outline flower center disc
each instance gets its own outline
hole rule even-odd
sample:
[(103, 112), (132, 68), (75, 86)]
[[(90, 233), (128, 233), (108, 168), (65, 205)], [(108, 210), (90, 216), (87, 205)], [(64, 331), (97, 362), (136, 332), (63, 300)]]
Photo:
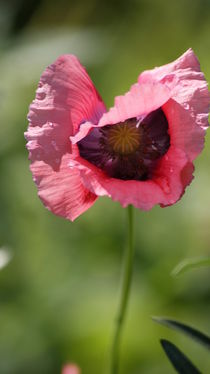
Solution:
[(110, 177), (123, 180), (137, 180), (142, 181), (151, 179), (154, 171), (160, 158), (166, 153), (170, 145), (170, 137), (168, 131), (168, 122), (163, 110), (160, 108), (141, 118), (138, 117), (130, 118), (123, 122), (119, 122), (115, 124), (106, 125), (102, 127), (94, 127), (78, 144), (80, 156), (105, 172)]
[(139, 129), (131, 123), (127, 121), (126, 122), (118, 124), (114, 126), (110, 126), (108, 134), (108, 144), (114, 153), (123, 155), (127, 155), (135, 152), (139, 148), (140, 144), (141, 137)]

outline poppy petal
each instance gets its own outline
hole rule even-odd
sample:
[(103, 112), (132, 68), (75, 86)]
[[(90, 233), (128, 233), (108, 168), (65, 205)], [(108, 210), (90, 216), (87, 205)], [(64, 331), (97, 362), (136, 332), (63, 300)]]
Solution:
[[(123, 207), (125, 207), (130, 204), (134, 205), (137, 208), (144, 210), (150, 210), (154, 205), (159, 204), (162, 206), (172, 205), (180, 198), (183, 192), (183, 181), (180, 175), (180, 169), (184, 170), (189, 161), (183, 151), (175, 149), (172, 147), (163, 158), (158, 170), (158, 173), (150, 180), (145, 181), (127, 180), (127, 181), (114, 178), (109, 178), (104, 172), (85, 160), (79, 157), (74, 160), (71, 160), (70, 165), (76, 167), (80, 170), (80, 174), (85, 187), (98, 196), (109, 196), (114, 200), (120, 202)], [(186, 177), (188, 183), (192, 180), (188, 177)]]
[(200, 70), (200, 64), (192, 49), (188, 49), (183, 55), (173, 62), (163, 66), (150, 70), (144, 72), (140, 75), (138, 80), (139, 84), (156, 81), (163, 82), (167, 82), (171, 74), (175, 74), (177, 81), (173, 91), (172, 98), (163, 107), (164, 112), (168, 120), (170, 130), (171, 144), (183, 150), (187, 155), (190, 161), (194, 160), (203, 148), (205, 132), (208, 126), (208, 118), (210, 98), (206, 80), (203, 74)]
[(82, 183), (78, 170), (74, 169), (69, 169), (69, 159), (68, 155), (63, 155), (59, 168), (59, 172), (53, 170), (50, 165), (42, 161), (33, 162), (30, 167), (33, 175), (33, 179), (38, 188), (38, 194), (46, 208), (53, 212), (55, 214), (66, 218), (72, 221), (89, 208), (93, 204), (96, 199), (96, 196), (86, 189)]
[(130, 204), (131, 204), (138, 208), (145, 210), (151, 209), (154, 205), (164, 201), (164, 193), (160, 185), (151, 180), (143, 182), (139, 181), (129, 180), (125, 181), (120, 179), (110, 178), (103, 172), (92, 164), (87, 161), (83, 159), (76, 159), (71, 161), (71, 165), (77, 167), (80, 172), (81, 177), (85, 186), (91, 191), (98, 196), (106, 196), (110, 197), (115, 201), (119, 201), (123, 207), (125, 207)]
[(148, 82), (141, 84), (137, 83), (130, 87), (132, 88), (124, 95), (115, 98), (115, 105), (108, 112), (104, 114), (99, 122), (98, 126), (102, 126), (119, 123), (124, 121), (130, 118), (144, 116), (153, 111), (159, 108), (169, 100), (172, 95), (173, 88), (175, 84), (175, 76), (173, 80), (172, 78), (167, 84), (163, 84), (160, 82)]
[(105, 107), (92, 82), (76, 57), (71, 55), (64, 55), (57, 59), (54, 64), (48, 67), (42, 75), (40, 80), (35, 99), (30, 107), (28, 118), (30, 123), (28, 129), (25, 135), (28, 142), (27, 147), (29, 151), (29, 157), (31, 161), (31, 170), (39, 190), (39, 195), (45, 205), (56, 214), (63, 216), (72, 220), (92, 205), (96, 197), (87, 190), (80, 181), (80, 177), (78, 171), (73, 169), (69, 169), (68, 164), (72, 156), (72, 148), (69, 137), (76, 133), (81, 121), (88, 121), (97, 122), (105, 110)]

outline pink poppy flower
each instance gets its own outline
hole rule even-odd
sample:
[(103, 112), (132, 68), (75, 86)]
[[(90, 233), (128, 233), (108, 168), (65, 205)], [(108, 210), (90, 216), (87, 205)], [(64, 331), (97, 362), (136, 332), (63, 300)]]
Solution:
[(47, 208), (56, 214), (72, 220), (92, 206), (98, 196), (108, 196), (125, 207), (129, 204), (143, 210), (148, 210), (158, 203), (162, 207), (176, 203), (184, 193), (186, 186), (192, 181), (194, 168), (193, 161), (203, 149), (205, 132), (208, 126), (209, 94), (206, 82), (195, 54), (190, 49), (172, 63), (141, 73), (137, 81), (125, 95), (116, 97), (114, 106), (108, 111), (84, 68), (74, 55), (63, 55), (45, 70), (41, 77), (35, 100), (31, 104), (28, 118), (30, 123), (26, 135), (32, 174), (38, 188), (39, 196)]
[(62, 374), (81, 374), (81, 372), (79, 368), (74, 364), (66, 364), (62, 369)]

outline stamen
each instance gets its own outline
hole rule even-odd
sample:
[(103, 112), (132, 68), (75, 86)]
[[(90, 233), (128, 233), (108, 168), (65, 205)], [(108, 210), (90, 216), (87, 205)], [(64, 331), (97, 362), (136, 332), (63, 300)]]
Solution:
[(140, 132), (138, 128), (128, 121), (125, 121), (127, 122), (116, 124), (118, 125), (109, 126), (109, 129), (107, 135), (107, 142), (110, 147), (113, 151), (114, 153), (124, 155), (128, 155), (135, 152), (139, 148), (140, 144), (141, 136)]

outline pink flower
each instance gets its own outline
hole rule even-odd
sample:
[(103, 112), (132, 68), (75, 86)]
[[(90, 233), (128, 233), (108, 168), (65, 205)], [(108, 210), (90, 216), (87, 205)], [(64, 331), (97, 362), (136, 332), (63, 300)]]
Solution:
[(74, 364), (66, 364), (62, 369), (62, 374), (81, 374), (80, 369)]
[(132, 86), (126, 94), (115, 98), (115, 105), (108, 111), (85, 70), (75, 56), (63, 55), (44, 71), (41, 77), (35, 100), (31, 104), (28, 117), (30, 124), (26, 133), (27, 145), (30, 155), (32, 174), (38, 188), (39, 195), (45, 206), (54, 213), (72, 220), (92, 206), (98, 196), (108, 196), (117, 201), (124, 207), (131, 204), (140, 209), (148, 210), (158, 203), (162, 207), (176, 203), (183, 194), (187, 185), (192, 181), (194, 168), (193, 161), (203, 149), (205, 132), (208, 125), (209, 95), (207, 84), (196, 57), (191, 48), (174, 62), (164, 66), (143, 72), (138, 78), (138, 82)]

